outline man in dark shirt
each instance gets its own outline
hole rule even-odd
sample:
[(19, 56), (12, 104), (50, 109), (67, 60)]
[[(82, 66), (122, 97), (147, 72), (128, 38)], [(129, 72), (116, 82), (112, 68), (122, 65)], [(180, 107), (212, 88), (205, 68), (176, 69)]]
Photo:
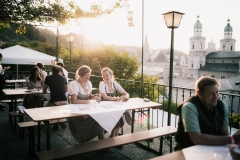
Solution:
[(52, 75), (46, 77), (44, 84), (43, 91), (43, 93), (47, 93), (48, 86), (50, 89), (50, 101), (44, 106), (50, 106), (63, 105), (67, 104), (67, 98), (65, 93), (68, 91), (68, 87), (67, 83), (66, 78), (60, 75), (61, 69), (59, 68), (61, 67), (56, 65), (52, 67)]
[[(67, 83), (66, 78), (60, 75), (61, 71), (61, 70), (60, 66), (54, 65), (52, 68), (52, 75), (47, 76), (44, 82), (43, 93), (47, 93), (48, 86), (50, 89), (50, 101), (44, 106), (54, 106), (65, 105), (67, 104), (67, 100), (66, 93), (68, 91), (68, 87)], [(63, 129), (66, 127), (64, 124), (60, 124)], [(55, 125), (54, 128), (57, 129), (57, 125)]]

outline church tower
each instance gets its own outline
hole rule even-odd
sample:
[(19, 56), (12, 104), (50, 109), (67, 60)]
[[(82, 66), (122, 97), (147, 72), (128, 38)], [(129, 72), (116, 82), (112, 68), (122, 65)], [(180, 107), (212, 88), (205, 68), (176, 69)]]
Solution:
[(220, 42), (220, 51), (235, 51), (235, 44), (236, 40), (234, 39), (232, 39), (232, 34), (233, 30), (230, 24), (230, 19), (228, 19), (227, 25), (224, 30), (224, 39), (221, 39)]
[(143, 48), (143, 54), (144, 58), (143, 56), (144, 62), (145, 62), (149, 60), (150, 54), (150, 46), (149, 46), (147, 34), (146, 35), (145, 40)]
[(188, 63), (188, 71), (189, 69), (188, 76), (190, 78), (194, 78), (196, 81), (199, 77), (198, 76), (198, 69), (205, 65), (206, 61), (205, 43), (206, 39), (205, 37), (202, 37), (202, 25), (199, 20), (199, 14), (197, 17), (197, 21), (194, 26), (193, 33), (193, 37), (190, 38), (189, 58)]

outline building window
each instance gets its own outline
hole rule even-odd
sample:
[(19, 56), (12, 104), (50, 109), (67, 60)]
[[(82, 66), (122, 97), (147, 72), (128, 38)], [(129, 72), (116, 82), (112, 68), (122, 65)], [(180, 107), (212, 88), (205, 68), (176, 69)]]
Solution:
[(200, 44), (200, 49), (202, 49), (202, 44)]
[(234, 63), (236, 61), (231, 61)]
[(215, 60), (212, 61), (215, 62)]
[(202, 64), (200, 64), (200, 69), (202, 66)]
[(194, 49), (194, 43), (192, 46), (192, 49)]
[(225, 79), (225, 76), (221, 76), (221, 79)]
[(193, 74), (191, 74), (191, 77), (193, 77)]
[(223, 63), (225, 62), (223, 61), (222, 61)]
[(191, 64), (191, 68), (193, 68), (193, 64)]
[(215, 75), (211, 75), (211, 77), (215, 78)]
[(233, 50), (233, 46), (231, 46), (231, 52)]

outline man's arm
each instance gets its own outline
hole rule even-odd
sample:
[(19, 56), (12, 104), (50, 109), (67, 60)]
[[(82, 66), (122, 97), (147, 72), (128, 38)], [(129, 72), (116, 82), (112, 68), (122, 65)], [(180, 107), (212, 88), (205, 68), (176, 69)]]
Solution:
[(219, 136), (213, 135), (203, 134), (199, 132), (188, 132), (189, 136), (191, 140), (195, 145), (199, 144), (206, 145), (222, 145), (231, 144), (231, 140), (229, 136)]
[(69, 92), (68, 85), (65, 86), (66, 92)]
[(46, 84), (44, 84), (43, 89), (43, 93), (47, 93), (48, 85)]

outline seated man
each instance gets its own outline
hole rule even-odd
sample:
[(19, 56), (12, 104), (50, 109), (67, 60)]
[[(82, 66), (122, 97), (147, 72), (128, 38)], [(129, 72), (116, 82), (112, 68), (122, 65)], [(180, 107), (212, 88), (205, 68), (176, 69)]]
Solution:
[(61, 71), (61, 67), (56, 65), (52, 67), (52, 75), (47, 76), (45, 80), (43, 89), (43, 93), (47, 93), (48, 86), (50, 89), (50, 101), (44, 106), (46, 106), (65, 105), (67, 102), (67, 98), (65, 93), (68, 91), (68, 87), (67, 83), (66, 78), (60, 75)]
[[(67, 98), (65, 93), (68, 91), (68, 87), (67, 83), (66, 78), (60, 75), (61, 74), (61, 70), (60, 66), (54, 65), (52, 68), (52, 75), (47, 76), (45, 80), (43, 89), (43, 93), (47, 93), (48, 86), (50, 89), (50, 101), (44, 106), (54, 106), (63, 105), (67, 104)], [(62, 128), (65, 128), (66, 126), (65, 127), (62, 123)], [(55, 127), (56, 129), (56, 126)]]
[(200, 145), (224, 145), (233, 143), (240, 144), (240, 135), (229, 136), (228, 127), (229, 123), (228, 116), (228, 109), (226, 105), (223, 101), (219, 99), (219, 93), (220, 83), (215, 79), (207, 76), (203, 76), (196, 82), (195, 89), (196, 96), (191, 97), (181, 105), (179, 106), (178, 110), (179, 116), (178, 129), (175, 137), (177, 144), (174, 150), (179, 150), (188, 147), (199, 144)]

